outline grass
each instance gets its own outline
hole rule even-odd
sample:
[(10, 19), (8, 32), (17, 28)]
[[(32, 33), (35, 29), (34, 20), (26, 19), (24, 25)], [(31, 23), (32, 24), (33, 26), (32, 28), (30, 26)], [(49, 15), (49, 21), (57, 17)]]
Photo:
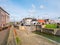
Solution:
[(33, 32), (37, 34), (38, 34), (47, 38), (57, 42), (60, 43), (60, 36), (55, 36), (51, 34), (42, 33), (38, 31)]
[(46, 24), (45, 28), (51, 28), (56, 29), (57, 27), (57, 25), (55, 24)]
[(19, 42), (21, 45), (21, 40), (18, 38), (20, 37), (16, 37), (16, 41), (18, 45)]

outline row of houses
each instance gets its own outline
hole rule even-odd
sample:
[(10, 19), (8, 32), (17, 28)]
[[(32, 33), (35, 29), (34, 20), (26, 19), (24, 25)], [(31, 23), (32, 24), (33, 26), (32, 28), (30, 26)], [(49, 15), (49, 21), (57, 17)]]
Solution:
[(57, 22), (59, 21), (60, 21), (60, 20), (56, 21), (58, 20), (45, 19), (41, 19), (31, 18), (26, 18), (22, 19), (21, 23), (20, 21), (21, 25), (27, 26), (31, 26), (38, 25), (43, 28), (45, 27), (45, 24), (57, 24), (57, 27), (60, 27), (60, 22)]
[(39, 25), (48, 24), (55, 23), (55, 21), (54, 20), (46, 19), (42, 19), (30, 18), (25, 18), (20, 22), (24, 25)]
[[(60, 22), (56, 22), (56, 20), (45, 19), (41, 19), (31, 18), (25, 18), (20, 22), (23, 27), (27, 30), (32, 31), (38, 31), (49, 34), (58, 35), (60, 36)], [(45, 27), (48, 26), (48, 28)], [(46, 26), (46, 24), (47, 24), (47, 25)], [(56, 24), (58, 25), (55, 25)], [(56, 26), (56, 27), (55, 28), (55, 26)], [(50, 28), (49, 29), (49, 27), (50, 27)]]
[(8, 22), (9, 24), (9, 18), (10, 20), (9, 13), (7, 13), (1, 6), (0, 8), (0, 27), (2, 27), (6, 25)]

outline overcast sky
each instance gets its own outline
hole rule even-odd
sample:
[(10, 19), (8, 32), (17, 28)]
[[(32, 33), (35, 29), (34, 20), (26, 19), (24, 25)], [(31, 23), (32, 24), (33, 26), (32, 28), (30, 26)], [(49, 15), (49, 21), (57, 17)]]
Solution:
[(11, 20), (15, 20), (16, 21), (20, 20), (25, 17), (32, 17), (39, 18), (37, 17), (42, 18), (51, 18), (60, 17), (60, 0), (0, 0), (0, 6), (10, 14)]

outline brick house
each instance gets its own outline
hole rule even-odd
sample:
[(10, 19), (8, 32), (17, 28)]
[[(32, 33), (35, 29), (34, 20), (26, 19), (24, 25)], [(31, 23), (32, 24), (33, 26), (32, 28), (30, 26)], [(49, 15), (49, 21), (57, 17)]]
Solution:
[(10, 19), (9, 15), (1, 6), (0, 8), (0, 27), (6, 26), (4, 25), (8, 23), (9, 23), (9, 19)]

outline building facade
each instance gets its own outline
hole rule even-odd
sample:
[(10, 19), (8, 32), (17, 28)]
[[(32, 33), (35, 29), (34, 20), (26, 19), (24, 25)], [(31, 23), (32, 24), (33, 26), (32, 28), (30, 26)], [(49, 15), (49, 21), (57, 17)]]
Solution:
[(10, 20), (9, 15), (4, 9), (0, 7), (0, 27), (2, 27), (6, 25), (8, 22), (9, 24), (9, 18)]
[(37, 19), (33, 18), (24, 18), (22, 21), (23, 25), (35, 25), (37, 23)]

